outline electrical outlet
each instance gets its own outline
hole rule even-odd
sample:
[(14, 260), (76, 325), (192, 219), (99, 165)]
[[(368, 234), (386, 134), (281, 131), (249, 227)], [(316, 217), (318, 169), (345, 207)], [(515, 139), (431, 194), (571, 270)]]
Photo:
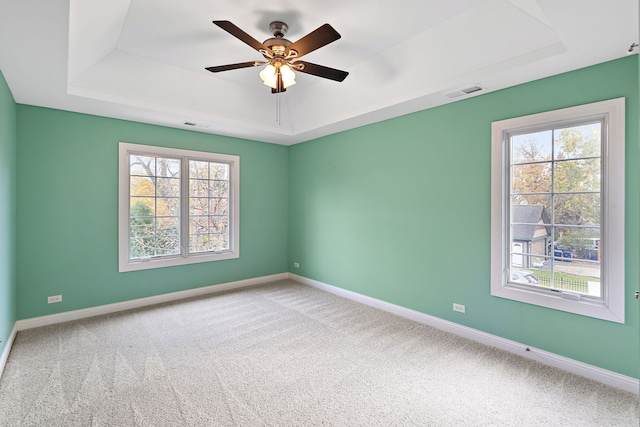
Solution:
[(461, 313), (465, 313), (465, 306), (461, 304), (459, 304), (453, 303), (453, 310)]
[(294, 262), (294, 268), (299, 268), (299, 266), (300, 266), (298, 262)]
[(53, 296), (49, 296), (47, 299), (47, 303), (50, 304), (55, 303), (62, 302), (62, 295), (57, 295)]

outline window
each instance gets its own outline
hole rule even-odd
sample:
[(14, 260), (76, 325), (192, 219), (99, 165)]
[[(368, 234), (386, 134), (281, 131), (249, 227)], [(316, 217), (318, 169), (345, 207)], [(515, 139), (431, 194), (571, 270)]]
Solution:
[(597, 318), (624, 323), (624, 163), (625, 140), (624, 127), (624, 98), (612, 100), (496, 122), (492, 123), (492, 163), (491, 294), (496, 296)]
[(239, 258), (239, 157), (210, 153), (124, 143), (120, 143), (119, 154), (119, 266), (120, 272), (235, 258)]

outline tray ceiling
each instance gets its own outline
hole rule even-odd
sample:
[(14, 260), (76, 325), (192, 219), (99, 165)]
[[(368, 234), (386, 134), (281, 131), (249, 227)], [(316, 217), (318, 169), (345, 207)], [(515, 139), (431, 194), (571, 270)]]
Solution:
[[(370, 123), (624, 56), (630, 44), (638, 40), (638, 0), (435, 0), (363, 1), (311, 0), (258, 2), (253, 0), (228, 2), (196, 0), (0, 0), (0, 67), (17, 102), (288, 145)], [(281, 122), (276, 123), (276, 97), (258, 78), (259, 67), (212, 74), (204, 67), (262, 59), (260, 54), (212, 24), (211, 20), (229, 20), (260, 41), (269, 38), (268, 23), (279, 19), (290, 25), (286, 38), (294, 41), (325, 23), (330, 23), (343, 38), (304, 57), (309, 61), (350, 72), (345, 82), (339, 83), (300, 73), (296, 75), (297, 84), (280, 96)], [(459, 90), (480, 84), (483, 90), (467, 95)]]

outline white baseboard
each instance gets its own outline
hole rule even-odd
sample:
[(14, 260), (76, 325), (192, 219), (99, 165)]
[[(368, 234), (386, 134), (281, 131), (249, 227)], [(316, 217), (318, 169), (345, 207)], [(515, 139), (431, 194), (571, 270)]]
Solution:
[(4, 349), (0, 358), (0, 378), (1, 378), (12, 347), (14, 341), (17, 333), (17, 326), (15, 323), (6, 342)]
[(635, 394), (640, 394), (640, 380), (594, 366), (510, 340), (416, 311), (380, 300), (330, 285), (289, 272), (289, 278), (302, 283), (397, 315), (424, 324), (515, 354), (606, 384)]
[(99, 306), (21, 320), (16, 321), (16, 330), (20, 331), (33, 328), (107, 314), (173, 301), (207, 294), (263, 284), (279, 280), (283, 280), (288, 278), (288, 272), (278, 274), (208, 286), (180, 291), (148, 297)]

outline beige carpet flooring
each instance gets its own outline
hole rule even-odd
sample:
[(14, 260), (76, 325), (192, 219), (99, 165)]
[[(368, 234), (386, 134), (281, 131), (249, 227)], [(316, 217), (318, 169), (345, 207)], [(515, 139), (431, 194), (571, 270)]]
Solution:
[(513, 355), (288, 280), (276, 283), (19, 332), (0, 383), (0, 426), (455, 426), (639, 426), (638, 396)]

